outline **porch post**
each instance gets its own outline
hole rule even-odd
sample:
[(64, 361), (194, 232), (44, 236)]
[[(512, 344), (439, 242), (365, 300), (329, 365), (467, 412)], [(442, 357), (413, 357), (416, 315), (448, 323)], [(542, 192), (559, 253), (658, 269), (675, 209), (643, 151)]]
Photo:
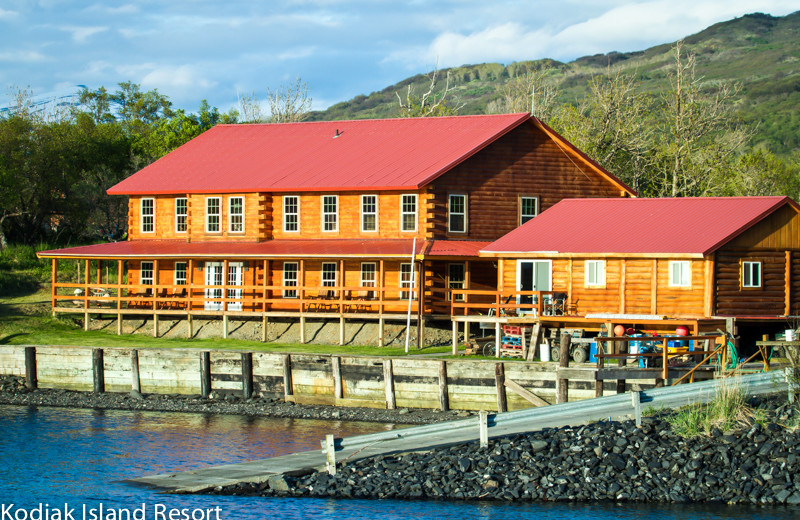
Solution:
[(266, 312), (267, 308), (267, 290), (266, 288), (268, 284), (270, 264), (270, 260), (263, 260), (263, 265), (262, 302), (262, 312)]
[(85, 263), (84, 270), (84, 330), (87, 331), (89, 330), (89, 315), (88, 311), (89, 303), (89, 288), (90, 266), (90, 260), (85, 258), (84, 265)]
[(422, 336), (423, 332), (422, 319), (422, 308), (424, 303), (423, 282), (424, 271), (422, 267), (422, 262), (416, 262), (411, 266), (416, 268), (418, 272), (417, 275), (417, 289), (418, 293), (417, 304), (417, 335), (416, 348), (419, 349), (422, 347), (423, 340)]
[(52, 315), (54, 318), (56, 314), (55, 309), (57, 305), (56, 294), (57, 296), (57, 277), (58, 273), (57, 258), (53, 258), (52, 261), (51, 287), (51, 303)]
[(153, 336), (157, 338), (159, 334), (159, 328), (157, 308), (158, 289), (159, 279), (159, 262), (156, 258), (153, 262), (153, 299), (152, 303), (153, 317)]
[[(384, 260), (379, 260), (379, 289), (378, 293), (379, 295), (379, 308), (378, 306), (379, 313), (382, 317), (384, 310), (384, 298), (385, 276), (385, 269)], [(380, 347), (382, 345), (382, 338)]]
[(121, 310), (121, 304), (123, 272), (123, 261), (118, 259), (117, 262), (117, 271), (116, 290), (117, 296), (116, 300), (117, 318), (117, 335), (122, 335), (122, 322), (123, 318)]
[(305, 318), (303, 314), (303, 309), (305, 296), (304, 292), (305, 284), (305, 263), (303, 258), (299, 262), (299, 270), (300, 270), (298, 278), (298, 296), (300, 300), (300, 343), (305, 344)]
[[(224, 314), (228, 309), (228, 287), (229, 279), (228, 268), (229, 268), (227, 258), (223, 262), (223, 271), (222, 275), (223, 289), (223, 302), (222, 309)], [(228, 325), (225, 319), (225, 323), (224, 326)]]

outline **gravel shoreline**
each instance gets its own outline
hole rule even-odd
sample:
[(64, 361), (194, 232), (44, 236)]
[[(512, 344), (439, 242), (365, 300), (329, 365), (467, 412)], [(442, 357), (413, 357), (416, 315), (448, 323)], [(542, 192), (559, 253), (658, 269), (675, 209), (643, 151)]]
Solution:
[(298, 405), (271, 398), (254, 398), (245, 400), (229, 393), (218, 399), (204, 399), (199, 396), (128, 393), (99, 393), (49, 389), (27, 390), (23, 377), (3, 376), (0, 380), (0, 404), (31, 406), (44, 406), (119, 410), (227, 414), (265, 417), (375, 422), (390, 424), (405, 424), (416, 425), (427, 424), (471, 416), (469, 412), (443, 412), (435, 410), (407, 409), (392, 410), (365, 408), (351, 408), (316, 405)]
[(800, 502), (800, 430), (783, 427), (797, 412), (783, 395), (749, 403), (759, 408), (765, 424), (750, 420), (734, 431), (714, 431), (711, 436), (684, 438), (673, 433), (664, 413), (643, 419), (641, 428), (631, 421), (603, 421), (583, 426), (552, 429), (491, 440), (487, 449), (481, 449), (476, 441), (430, 451), (389, 455), (355, 461), (339, 467), (334, 477), (324, 472), (295, 477), (274, 477), (264, 483), (243, 483), (213, 490), (211, 494), (250, 496), (482, 500), (552, 502), (586, 502), (591, 501), (673, 503), (718, 503), (799, 506)]

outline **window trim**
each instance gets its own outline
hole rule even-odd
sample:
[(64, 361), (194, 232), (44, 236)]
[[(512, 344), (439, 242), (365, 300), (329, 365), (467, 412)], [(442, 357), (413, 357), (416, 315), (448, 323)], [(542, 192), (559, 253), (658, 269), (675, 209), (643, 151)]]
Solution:
[[(336, 233), (339, 229), (339, 221), (338, 217), (339, 213), (339, 199), (338, 195), (322, 195), (320, 202), (321, 222), (321, 231), (325, 233)], [(335, 211), (331, 213), (325, 211), (326, 199), (332, 198), (335, 205)], [(333, 215), (333, 229), (326, 229), (326, 216), (330, 215)]]
[[(599, 260), (591, 259), (584, 261), (584, 286), (588, 288), (602, 288), (606, 286), (606, 269), (607, 265), (605, 260)], [(590, 270), (589, 268), (590, 264), (599, 266), (603, 269), (599, 274), (600, 276), (594, 282), (590, 282), (590, 278), (589, 276)]]
[[(228, 198), (228, 232), (234, 234), (241, 234), (245, 233), (245, 196), (232, 196)], [(233, 207), (232, 202), (237, 199), (241, 199), (241, 213), (238, 215), (234, 215), (233, 211)], [(241, 229), (236, 232), (233, 228), (234, 223), (233, 220), (235, 216), (241, 216)]]
[[(282, 286), (287, 287), (299, 287), (299, 262), (283, 262), (282, 267)], [(298, 298), (299, 296), (298, 289), (283, 289), (282, 294), (283, 298)], [(293, 280), (287, 280), (287, 266), (290, 265), (294, 266), (294, 276)], [(293, 281), (295, 285), (288, 285), (286, 281)]]
[[(411, 194), (401, 194), (400, 199), (400, 232), (416, 232), (418, 227), (419, 198), (418, 194), (415, 193)], [(413, 229), (405, 229), (404, 224), (404, 217), (407, 215), (411, 215), (412, 213), (404, 211), (404, 199), (407, 197), (413, 197), (414, 203), (413, 222), (414, 224)]]
[[(377, 287), (377, 277), (378, 271), (376, 262), (361, 262), (360, 267), (360, 287)], [(371, 266), (372, 270), (371, 272), (373, 276), (373, 280), (365, 280), (364, 275), (366, 266)], [(369, 282), (373, 285), (368, 285)]]
[[(523, 194), (518, 195), (518, 217), (517, 221), (520, 226), (526, 222), (534, 218), (539, 215), (540, 211), (540, 200), (539, 196), (533, 195)], [(524, 223), (522, 218), (526, 216), (523, 213), (523, 199), (531, 199), (535, 201), (535, 213), (527, 219)]]
[[(141, 261), (139, 268), (139, 281), (140, 285), (154, 285), (155, 279), (155, 265), (154, 261)], [(150, 272), (150, 276), (146, 279), (144, 276), (144, 272), (147, 270)], [(149, 269), (144, 269), (146, 264), (149, 264)], [(148, 279), (150, 281), (144, 281)]]
[[(360, 224), (361, 232), (368, 233), (377, 233), (379, 224), (378, 215), (378, 203), (379, 199), (377, 195), (371, 194), (362, 194), (360, 198)], [(367, 215), (374, 215), (375, 223), (374, 229), (369, 230), (365, 229), (364, 223), (365, 225), (364, 217)], [(370, 197), (374, 198), (374, 212), (365, 212), (364, 207), (366, 197)]]
[[(175, 216), (175, 233), (184, 233), (188, 232), (188, 197), (176, 197), (174, 202)], [(179, 213), (179, 204), (180, 200), (184, 202), (184, 213)], [(182, 231), (180, 228), (181, 224), (180, 220), (183, 216), (183, 224), (184, 228)]]
[[(187, 285), (188, 271), (188, 263), (184, 261), (182, 262), (176, 261), (174, 264), (174, 285)], [(179, 265), (183, 266), (182, 270), (183, 274), (182, 283), (180, 277), (179, 279), (178, 273), (182, 271), (179, 269)]]
[[(205, 232), (217, 234), (222, 232), (222, 226), (221, 228), (222, 218), (222, 208), (221, 197), (218, 196), (214, 197), (205, 197)], [(209, 203), (214, 200), (216, 200), (217, 204), (218, 213), (214, 214), (209, 212)], [(216, 230), (210, 230), (211, 218), (212, 216), (216, 216), (217, 220), (216, 224), (217, 228)]]
[[(763, 289), (763, 262), (760, 260), (741, 260), (740, 273), (740, 280), (741, 288), (750, 290), (755, 289)], [(758, 264), (758, 284), (754, 285), (752, 281), (752, 267)], [(745, 284), (745, 275), (748, 271), (746, 268), (748, 266), (750, 267), (749, 271), (751, 280), (750, 284)]]
[[(299, 195), (283, 195), (283, 231), (286, 233), (300, 233), (300, 207), (301, 203)], [(287, 199), (294, 199), (295, 203), (294, 204), (296, 211), (292, 213), (287, 212)], [(292, 214), (295, 218), (295, 225), (296, 229), (288, 229), (288, 223), (287, 216)]]
[[(463, 235), (468, 233), (468, 195), (464, 193), (450, 193), (448, 196), (448, 204), (447, 208), (448, 212), (448, 233)], [(452, 212), (453, 198), (459, 198), (459, 197), (463, 199), (463, 212), (459, 213)], [(454, 230), (452, 218), (455, 215), (459, 215), (463, 217), (463, 230)]]
[[(156, 233), (156, 207), (155, 198), (151, 197), (147, 197), (140, 199), (140, 233)], [(151, 208), (150, 206), (151, 213), (147, 215), (145, 213), (145, 202), (149, 201), (151, 204)], [(151, 219), (149, 223), (151, 227), (150, 231), (145, 229), (146, 217)]]
[[(685, 260), (670, 260), (668, 266), (668, 275), (669, 287), (682, 288), (691, 288), (692, 284), (692, 276), (691, 261)], [(688, 277), (686, 284), (681, 283), (683, 280), (675, 280), (674, 275), (674, 267), (678, 265), (686, 266)], [(680, 275), (684, 275), (683, 271)]]

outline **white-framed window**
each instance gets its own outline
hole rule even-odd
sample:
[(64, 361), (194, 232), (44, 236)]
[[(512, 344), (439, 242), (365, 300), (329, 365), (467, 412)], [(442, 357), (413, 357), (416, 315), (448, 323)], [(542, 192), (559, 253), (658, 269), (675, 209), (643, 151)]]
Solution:
[(413, 290), (415, 285), (413, 264), (409, 263), (402, 263), (400, 266), (400, 285), (401, 289), (405, 289), (400, 293), (400, 298), (403, 300), (408, 300), (409, 296), (409, 289), (412, 289), (412, 299), (416, 300), (416, 291)]
[(452, 233), (466, 233), (467, 229), (467, 195), (463, 194), (449, 194), (448, 211), (448, 231)]
[(605, 286), (606, 278), (606, 264), (605, 260), (585, 260), (585, 287), (601, 287)]
[(187, 262), (175, 262), (174, 267), (174, 285), (186, 285), (187, 281)]
[(674, 287), (691, 287), (691, 265), (689, 261), (669, 261), (669, 286)]
[[(448, 266), (448, 289), (464, 289), (466, 276), (465, 265), (464, 263), (450, 263)], [(464, 301), (464, 294), (460, 294), (455, 297), (454, 301)], [(451, 299), (451, 293), (448, 293), (448, 299)]]
[[(283, 262), (283, 286), (288, 287), (296, 287), (298, 284), (298, 262)], [(283, 289), (283, 298), (297, 298), (298, 295), (297, 290), (291, 289)]]
[(299, 196), (283, 196), (283, 203), (284, 225), (284, 232), (298, 232), (300, 228), (299, 200)]
[(324, 262), (322, 264), (321, 285), (324, 287), (335, 287), (337, 280), (337, 264), (334, 262)]
[(188, 199), (185, 197), (179, 197), (175, 199), (175, 231), (178, 233), (183, 233), (188, 231)]
[(217, 233), (221, 231), (221, 201), (220, 197), (206, 197), (206, 218), (205, 220), (207, 233)]
[(338, 195), (326, 195), (322, 197), (322, 230), (328, 232), (333, 232), (338, 231)]
[(519, 196), (519, 225), (521, 225), (537, 216), (539, 211), (539, 198), (535, 196)]
[(155, 200), (152, 198), (143, 198), (141, 201), (141, 233), (155, 233)]
[(363, 287), (376, 287), (376, 263), (372, 262), (361, 262), (361, 278), (360, 285)]
[(403, 194), (401, 197), (401, 231), (412, 232), (417, 230), (417, 194)]
[(361, 228), (362, 232), (373, 232), (378, 230), (378, 213), (377, 211), (378, 199), (377, 195), (361, 195)]
[(762, 287), (762, 263), (759, 261), (742, 261), (742, 271), (741, 282), (743, 288), (758, 288)]
[(140, 284), (145, 285), (154, 285), (154, 263), (151, 261), (142, 261), (140, 265)]
[(237, 196), (228, 198), (228, 229), (230, 233), (244, 233), (244, 197)]

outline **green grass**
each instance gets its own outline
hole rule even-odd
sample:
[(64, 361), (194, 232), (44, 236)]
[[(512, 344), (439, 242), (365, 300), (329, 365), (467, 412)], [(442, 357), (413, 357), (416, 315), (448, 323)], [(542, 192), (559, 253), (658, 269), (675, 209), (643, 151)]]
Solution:
[(744, 393), (733, 383), (727, 383), (720, 386), (715, 399), (708, 403), (698, 403), (684, 407), (667, 419), (676, 433), (684, 437), (693, 437), (701, 435), (710, 435), (715, 428), (725, 431), (733, 430), (748, 419), (758, 419), (753, 410), (746, 404)]

